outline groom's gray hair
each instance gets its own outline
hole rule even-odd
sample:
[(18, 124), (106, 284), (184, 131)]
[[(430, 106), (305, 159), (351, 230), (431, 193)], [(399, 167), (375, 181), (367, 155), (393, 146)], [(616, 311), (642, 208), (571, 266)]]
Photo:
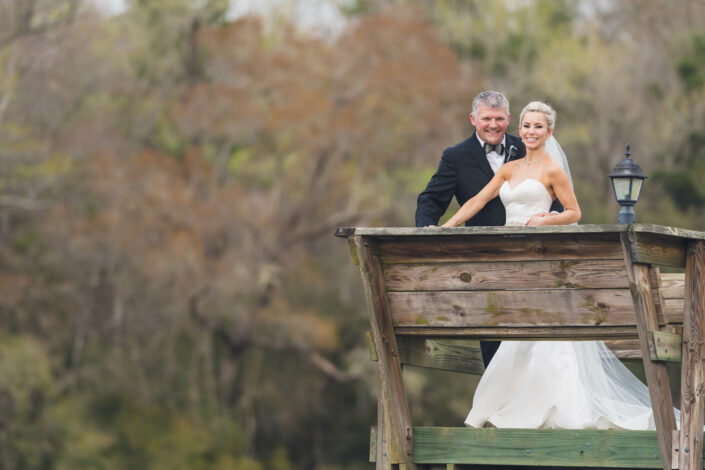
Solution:
[(491, 108), (504, 108), (509, 115), (509, 100), (500, 92), (490, 90), (488, 91), (484, 91), (475, 96), (472, 105), (472, 114), (477, 117), (477, 112), (480, 106), (485, 106)]

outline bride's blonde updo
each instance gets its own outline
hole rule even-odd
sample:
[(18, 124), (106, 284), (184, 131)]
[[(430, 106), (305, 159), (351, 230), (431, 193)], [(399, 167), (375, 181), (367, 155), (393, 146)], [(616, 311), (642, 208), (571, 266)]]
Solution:
[(556, 111), (549, 105), (546, 103), (538, 101), (533, 101), (526, 105), (521, 112), (520, 117), (520, 126), (523, 121), (524, 115), (528, 112), (540, 112), (544, 114), (546, 118), (548, 125), (549, 129), (554, 130), (557, 115)]

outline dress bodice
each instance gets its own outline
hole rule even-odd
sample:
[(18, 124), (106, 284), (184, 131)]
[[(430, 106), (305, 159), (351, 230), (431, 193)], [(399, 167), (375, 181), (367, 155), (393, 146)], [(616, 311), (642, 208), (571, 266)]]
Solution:
[(549, 211), (552, 203), (552, 198), (543, 184), (537, 180), (532, 178), (528, 178), (523, 180), (514, 187), (511, 186), (508, 181), (505, 181), (499, 192), (500, 199), (505, 207), (506, 215), (506, 221), (505, 225), (525, 225), (530, 217), (537, 214)]

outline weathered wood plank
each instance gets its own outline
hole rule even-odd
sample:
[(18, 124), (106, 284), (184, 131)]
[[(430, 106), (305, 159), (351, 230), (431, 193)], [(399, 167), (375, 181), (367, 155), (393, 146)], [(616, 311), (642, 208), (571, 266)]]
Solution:
[[(481, 375), (485, 372), (480, 348), (476, 341), (470, 342), (466, 340), (433, 339), (411, 336), (397, 336), (397, 344), (400, 361), (402, 365), (429, 368), (469, 374)], [(371, 331), (366, 333), (370, 342), (370, 353), (372, 362), (378, 360), (372, 341)]]
[(554, 288), (628, 288), (627, 274), (622, 260), (565, 260), (559, 261), (500, 262), (470, 263), (392, 264), (384, 266), (385, 283), (389, 291), (414, 291), (473, 290), (489, 290), (506, 289), (511, 282), (511, 289)]
[(633, 359), (642, 359), (640, 341), (638, 339), (616, 340), (611, 340), (605, 341), (605, 345), (615, 354), (615, 356), (622, 360)]
[(605, 325), (633, 325), (635, 321), (634, 310), (630, 292), (626, 289), (599, 289), (571, 290), (491, 291), (461, 292), (454, 291), (436, 292), (391, 292), (387, 294), (393, 320), (396, 327), (409, 326), (445, 327), (502, 326), (547, 326), (551, 325), (578, 326)]
[[(513, 465), (491, 465), (453, 464), (439, 465), (441, 464), (419, 464), (421, 465), (416, 467), (421, 470), (525, 470), (532, 467)], [(564, 466), (552, 466), (544, 468), (550, 468), (550, 470), (576, 470), (586, 467)], [(616, 467), (588, 467), (592, 470), (610, 470)], [(639, 467), (627, 467), (632, 470), (643, 470)]]
[(664, 298), (661, 291), (662, 284), (659, 266), (653, 265), (649, 267), (649, 281), (653, 299), (657, 320), (660, 325), (665, 324), (664, 308), (665, 310)]
[(671, 470), (677, 470), (679, 466), (680, 460), (680, 430), (672, 430), (672, 465)]
[(377, 361), (378, 359), (375, 347), (374, 340), (373, 336), (371, 331), (366, 331), (366, 335), (368, 342), (370, 357), (371, 361)]
[(703, 426), (705, 422), (705, 367), (704, 363), (705, 353), (705, 241), (696, 241), (688, 246), (686, 258), (685, 295), (685, 307), (683, 329), (683, 338), (681, 378), (681, 414), (679, 464), (679, 469), (703, 468), (703, 456), (700, 450), (703, 445)]
[(450, 340), (426, 339), (419, 337), (406, 337), (397, 337), (397, 343), (402, 364), (477, 375), (484, 373), (484, 367), (480, 347), (475, 343), (470, 344), (466, 341), (462, 342)]
[(705, 232), (697, 231), (675, 227), (647, 224), (634, 224), (629, 226), (629, 230), (635, 233), (643, 232), (651, 234), (656, 234), (676, 238), (695, 240), (705, 240)]
[(681, 324), (683, 321), (684, 306), (684, 302), (683, 298), (677, 299), (673, 298), (664, 299), (664, 321), (669, 324)]
[(621, 236), (624, 249), (624, 257), (629, 277), (633, 299), (637, 326), (641, 347), (643, 360), (658, 438), (662, 461), (663, 469), (670, 469), (672, 460), (672, 430), (676, 430), (675, 416), (666, 367), (664, 363), (651, 361), (651, 355), (656, 351), (648, 331), (658, 331), (658, 320), (649, 275), (649, 264), (635, 264), (632, 256), (635, 251), (635, 239), (633, 233), (625, 233)]
[(678, 334), (656, 331), (649, 331), (649, 335), (651, 339), (650, 343), (653, 343), (654, 349), (650, 357), (652, 361), (676, 362), (681, 362), (682, 335)]
[(350, 238), (348, 241), (349, 251), (351, 259), (354, 265), (358, 267), (359, 263), (357, 255), (357, 251), (355, 245), (354, 239)]
[(378, 398), (377, 429), (375, 453), (375, 470), (392, 470), (393, 457), (392, 445), (391, 424), (390, 410), (386, 406), (387, 403), (384, 392), (380, 383), (380, 388)]
[(673, 227), (648, 224), (633, 224), (629, 225), (607, 224), (591, 225), (584, 225), (551, 226), (539, 227), (524, 227), (512, 226), (437, 228), (409, 227), (339, 227), (334, 234), (339, 237), (365, 236), (372, 237), (387, 237), (391, 236), (398, 237), (410, 236), (417, 237), (429, 237), (467, 235), (505, 235), (528, 234), (540, 235), (549, 234), (613, 234), (618, 235), (629, 230), (634, 233), (646, 233), (673, 238), (696, 240), (705, 240), (705, 232), (701, 232)]
[(379, 239), (378, 252), (384, 264), (399, 263), (414, 263), (451, 261), (456, 262), (468, 261), (482, 262), (545, 260), (608, 259), (622, 259), (619, 242), (613, 234), (584, 235), (579, 237), (575, 235), (565, 234), (561, 236), (553, 235), (539, 236), (519, 235), (498, 240), (498, 236), (448, 237), (438, 237), (429, 243), (430, 239), (409, 238)]
[(683, 267), (685, 262), (685, 249), (684, 240), (678, 238), (650, 233), (636, 233), (632, 232), (630, 235), (632, 239), (631, 250), (632, 259), (634, 263), (653, 264), (675, 267)]
[[(381, 436), (383, 441), (389, 444), (389, 449), (384, 456), (378, 454), (377, 468), (386, 470), (392, 463), (411, 462), (413, 451), (413, 433), (407, 399), (405, 394), (400, 361), (397, 352), (396, 338), (388, 305), (384, 300), (384, 282), (378, 258), (373, 253), (374, 241), (361, 237), (355, 237), (355, 243), (371, 326), (371, 330), (377, 355), (380, 374), (380, 406), (388, 414), (389, 424), (384, 423), (383, 416), (378, 421), (379, 430), (384, 432)], [(384, 446), (378, 446), (379, 450)]]
[(523, 340), (527, 339), (546, 340), (592, 340), (615, 339), (631, 339), (638, 338), (637, 330), (635, 325), (619, 326), (600, 326), (565, 327), (559, 326), (533, 327), (509, 327), (505, 326), (493, 327), (435, 327), (417, 326), (405, 327), (401, 326), (394, 328), (398, 336), (421, 336), (425, 337), (460, 338), (483, 340)]
[(571, 467), (662, 468), (656, 431), (546, 430), (449, 428), (415, 427), (416, 444), (414, 462), (419, 463), (443, 463), (528, 466), (541, 467), (566, 466)]
[[(655, 361), (674, 362), (678, 363), (681, 362), (681, 351), (682, 335), (674, 333), (658, 331), (650, 331), (649, 333), (653, 339), (656, 350), (656, 355), (650, 358)], [(640, 340), (636, 339), (631, 339), (625, 340), (611, 340), (605, 341), (605, 345), (620, 359), (625, 360), (642, 359)]]
[[(336, 229), (335, 236), (341, 237), (364, 236), (373, 238), (390, 237), (428, 237), (470, 235), (505, 235), (528, 234), (534, 235), (557, 234), (612, 234), (618, 237), (619, 233), (627, 231), (631, 227), (635, 230), (646, 229), (642, 231), (660, 233), (674, 228), (640, 224), (634, 225), (601, 224), (595, 225), (584, 225), (548, 226), (538, 227), (516, 226), (482, 226), (446, 228), (406, 227), (340, 227)], [(682, 236), (677, 233), (669, 233), (669, 235)], [(700, 232), (692, 232), (696, 237)], [(685, 235), (686, 239), (694, 237)]]
[(665, 299), (673, 298), (680, 299), (684, 298), (684, 289), (685, 273), (661, 273), (662, 293)]

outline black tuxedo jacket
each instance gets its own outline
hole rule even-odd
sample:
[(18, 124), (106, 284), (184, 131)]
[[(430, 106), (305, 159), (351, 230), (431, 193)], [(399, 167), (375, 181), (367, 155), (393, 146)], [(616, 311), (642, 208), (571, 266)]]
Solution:
[[(437, 171), (432, 177), (424, 191), (418, 196), (415, 222), (417, 227), (437, 225), (440, 218), (446, 211), (453, 195), (461, 206), (469, 199), (477, 194), (492, 178), (494, 174), (477, 137), (474, 133), (470, 138), (444, 151)], [(471, 219), (466, 222), (466, 226), (501, 226), (505, 224), (505, 210), (499, 196), (491, 201)], [(505, 159), (508, 154), (508, 149), (514, 146), (517, 150), (516, 155), (509, 157), (507, 161), (523, 158), (527, 152), (520, 138), (505, 134), (506, 140)], [(556, 199), (550, 210), (563, 212), (563, 208)]]

